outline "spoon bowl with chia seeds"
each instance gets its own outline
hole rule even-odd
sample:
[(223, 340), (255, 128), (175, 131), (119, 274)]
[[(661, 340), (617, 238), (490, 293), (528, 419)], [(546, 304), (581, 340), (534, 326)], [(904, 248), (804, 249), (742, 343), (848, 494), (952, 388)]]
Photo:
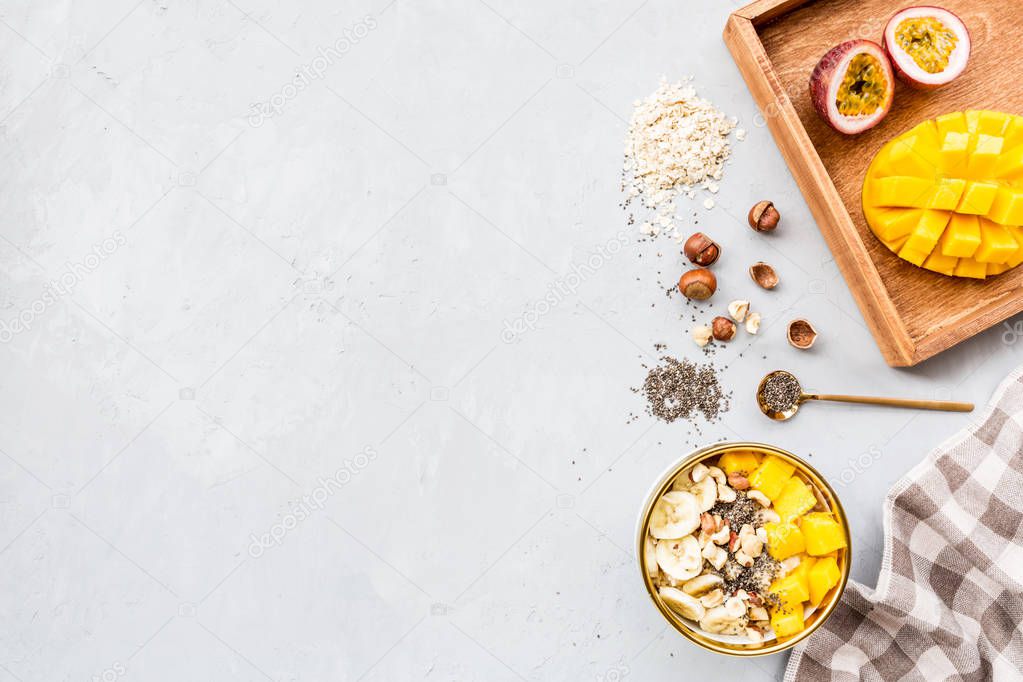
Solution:
[(766, 375), (759, 384), (756, 395), (758, 406), (765, 415), (774, 420), (785, 421), (794, 416), (805, 401), (813, 400), (839, 402), (942, 411), (969, 412), (974, 409), (973, 403), (946, 401), (908, 399), (866, 396), (808, 393), (804, 392), (797, 378), (791, 373), (781, 370), (776, 370)]
[(757, 390), (757, 402), (762, 412), (771, 419), (781, 421), (787, 420), (796, 414), (802, 402), (807, 399), (797, 378), (790, 373), (782, 370), (776, 370), (765, 376), (761, 381)]

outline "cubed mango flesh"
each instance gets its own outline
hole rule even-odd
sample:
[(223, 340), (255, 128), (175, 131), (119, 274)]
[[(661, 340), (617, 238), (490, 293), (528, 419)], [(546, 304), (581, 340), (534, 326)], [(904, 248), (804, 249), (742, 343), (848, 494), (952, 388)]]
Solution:
[(749, 482), (752, 488), (760, 491), (766, 496), (773, 501), (779, 496), (785, 483), (792, 476), (796, 466), (775, 455), (767, 455), (749, 478)]
[(736, 451), (734, 452), (728, 452), (719, 457), (718, 466), (727, 474), (737, 473), (750, 474), (759, 466), (762, 456), (758, 453), (750, 451)]
[(951, 131), (962, 133), (968, 132), (967, 121), (966, 116), (964, 112), (954, 112), (939, 116), (935, 119), (938, 135), (942, 137), (946, 134)]
[(895, 208), (882, 208), (878, 209), (871, 209), (872, 217), (871, 224), (876, 225), (876, 233), (883, 241), (888, 242), (909, 236), (917, 225), (922, 214), (922, 210), (907, 210)]
[(947, 174), (962, 175), (968, 166), (970, 145), (970, 134), (963, 132), (949, 131), (944, 136), (940, 150), (940, 172)]
[(933, 195), (934, 182), (928, 179), (906, 176), (891, 176), (877, 179), (867, 191), (871, 205), (887, 207), (925, 208)]
[(966, 171), (966, 177), (983, 180), (991, 177), (993, 173), (1003, 149), (1004, 138), (982, 134), (978, 134), (976, 143), (971, 150)]
[(792, 523), (782, 522), (768, 522), (764, 527), (768, 538), (767, 543), (768, 553), (775, 559), (780, 561), (805, 551), (806, 547), (804, 537), (799, 526)]
[(1017, 241), (1018, 249), (1014, 255), (1006, 264), (1010, 268), (1014, 268), (1023, 262), (1023, 228), (1017, 227), (1008, 228), (1010, 232)]
[(806, 585), (807, 590), (809, 590), (809, 572), (818, 560), (816, 557), (812, 557), (808, 555), (804, 554), (800, 556), (800, 562), (796, 568), (791, 571), (790, 576), (794, 576)]
[(812, 556), (821, 556), (836, 550), (848, 547), (844, 532), (841, 526), (834, 518), (831, 513), (810, 513), (801, 518), (800, 529), (805, 545), (805, 551)]
[(980, 217), (981, 245), (972, 257), (976, 260), (983, 263), (1005, 263), (1015, 254), (1018, 245), (1011, 232), (1005, 227)]
[(977, 279), (985, 279), (987, 274), (987, 268), (985, 263), (981, 263), (972, 259), (968, 259), (964, 258), (959, 261), (954, 272), (954, 276)]
[(776, 608), (782, 610), (791, 605), (799, 604), (809, 599), (808, 581), (799, 576), (790, 573), (784, 577), (773, 581), (768, 590), (769, 595), (774, 596), (769, 602)]
[(872, 161), (863, 182), (863, 211), (867, 224), (884, 245), (906, 261), (945, 275), (981, 279), (1023, 264), (1023, 241), (1017, 238), (1016, 230), (1023, 224), (1023, 117), (990, 110), (950, 113), (922, 123), (886, 143)]
[(921, 215), (920, 219), (906, 243), (905, 248), (929, 254), (934, 248), (944, 231), (951, 217), (950, 212), (937, 210), (924, 210)]
[(927, 140), (925, 136), (919, 135), (909, 135), (897, 139), (887, 146), (883, 163), (884, 175), (900, 175), (918, 177), (935, 177), (941, 164), (941, 160), (933, 147)]
[(836, 559), (828, 557), (817, 561), (808, 571), (808, 586), (810, 603), (815, 607), (820, 605), (829, 591), (838, 584), (841, 574)]
[(899, 257), (918, 266), (922, 266), (929, 254), (927, 251), (909, 248), (908, 243), (898, 251)]
[(802, 604), (793, 606), (789, 611), (777, 611), (771, 615), (770, 622), (775, 635), (778, 639), (783, 639), (797, 634), (805, 629), (804, 608)]
[(943, 254), (959, 258), (970, 257), (974, 254), (981, 244), (981, 234), (978, 219), (972, 215), (957, 214), (953, 214), (948, 225), (939, 242)]
[(955, 214), (976, 215), (986, 215), (990, 210), (1000, 186), (996, 183), (984, 181), (968, 181), (959, 203), (955, 209)]
[(1002, 225), (1018, 225), (1023, 224), (1023, 189), (1001, 187), (997, 193), (986, 216), (990, 220)]
[(1013, 115), (1002, 112), (983, 110), (972, 110), (965, 113), (968, 131), (972, 134), (980, 134), (998, 137), (1003, 137), (1012, 120)]
[(952, 276), (959, 261), (957, 257), (943, 255), (938, 249), (934, 249), (927, 257), (921, 266), (926, 269), (946, 275)]
[(993, 173), (995, 178), (1005, 181), (1017, 181), (1023, 179), (1023, 144), (1000, 156)]
[(800, 478), (793, 476), (785, 483), (780, 494), (774, 504), (774, 508), (784, 522), (790, 522), (813, 508), (818, 501), (811, 488)]

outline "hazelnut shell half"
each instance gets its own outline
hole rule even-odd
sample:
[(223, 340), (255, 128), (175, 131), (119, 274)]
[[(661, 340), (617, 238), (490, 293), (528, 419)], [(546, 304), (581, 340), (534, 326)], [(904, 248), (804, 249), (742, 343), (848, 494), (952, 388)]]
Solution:
[(752, 279), (761, 287), (768, 290), (776, 287), (779, 281), (777, 274), (771, 265), (763, 262), (758, 262), (750, 267), (749, 272)]
[(799, 349), (804, 350), (811, 348), (814, 344), (818, 335), (811, 323), (804, 319), (797, 319), (790, 322), (788, 327), (787, 334), (788, 340), (791, 345)]

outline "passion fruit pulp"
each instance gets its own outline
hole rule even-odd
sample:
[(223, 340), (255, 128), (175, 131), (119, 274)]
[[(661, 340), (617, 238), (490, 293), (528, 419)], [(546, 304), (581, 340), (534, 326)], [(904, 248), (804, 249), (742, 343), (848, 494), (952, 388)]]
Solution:
[(860, 116), (873, 114), (883, 102), (886, 94), (887, 81), (879, 60), (869, 53), (861, 53), (853, 57), (836, 96), (836, 107), (843, 116)]
[(897, 74), (910, 86), (919, 89), (932, 89), (951, 82), (965, 70), (971, 49), (970, 35), (964, 23), (954, 13), (939, 7), (924, 6), (908, 8), (899, 12), (890, 19), (885, 29), (883, 44)]
[(857, 134), (877, 125), (887, 114), (891, 107), (894, 96), (894, 74), (887, 56), (881, 46), (866, 40), (853, 40), (840, 44), (828, 52), (815, 67), (810, 79), (810, 95), (815, 108), (822, 119), (839, 132), (846, 134)]

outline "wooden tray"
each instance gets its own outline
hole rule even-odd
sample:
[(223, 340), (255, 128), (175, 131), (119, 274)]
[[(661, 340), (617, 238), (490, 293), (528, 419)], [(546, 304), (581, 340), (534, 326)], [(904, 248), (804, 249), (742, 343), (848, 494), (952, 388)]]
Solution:
[(734, 13), (729, 19), (723, 36), (813, 214), (887, 362), (893, 366), (914, 365), (1023, 310), (1023, 265), (984, 282), (948, 277), (919, 268), (899, 259), (875, 238), (864, 221), (860, 203), (862, 183), (867, 166), (884, 142), (926, 119), (956, 110), (993, 109), (1023, 115), (1023, 90), (1017, 82), (1023, 71), (1023, 52), (1017, 42), (1023, 31), (1023, 5), (1015, 0), (941, 0), (941, 4), (959, 15), (970, 29), (973, 46), (969, 67), (954, 83), (931, 93), (913, 91), (898, 82), (893, 109), (879, 126), (851, 139), (832, 130), (817, 117), (808, 95), (809, 76), (818, 60), (834, 45), (851, 38), (867, 38), (880, 43), (884, 25), (895, 11), (914, 2), (893, 3), (889, 0), (760, 0)]

